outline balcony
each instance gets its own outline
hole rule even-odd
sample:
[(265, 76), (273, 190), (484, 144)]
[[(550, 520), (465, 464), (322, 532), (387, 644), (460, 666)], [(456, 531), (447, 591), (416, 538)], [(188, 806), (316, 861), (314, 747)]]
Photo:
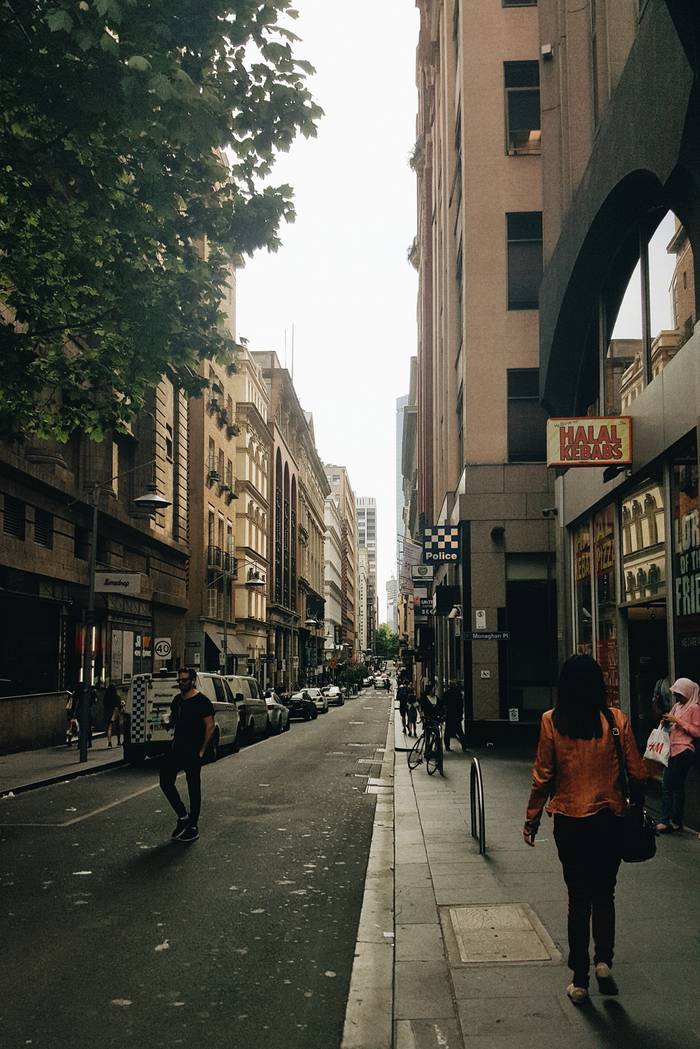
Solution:
[(207, 550), (207, 569), (223, 569), (224, 561), (224, 553), (220, 546), (208, 545)]

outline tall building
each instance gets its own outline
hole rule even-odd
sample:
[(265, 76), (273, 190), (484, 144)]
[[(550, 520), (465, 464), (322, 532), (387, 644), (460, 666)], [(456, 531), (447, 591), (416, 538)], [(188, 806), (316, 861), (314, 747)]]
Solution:
[(357, 587), (358, 609), (357, 623), (359, 648), (362, 655), (368, 654), (371, 650), (370, 635), (370, 618), (369, 614), (370, 604), (370, 580), (368, 551), (363, 547), (358, 550), (357, 563)]
[(270, 481), (272, 469), (272, 432), (268, 422), (269, 410), (268, 392), (262, 371), (246, 348), (237, 355), (237, 369), (234, 375), (233, 388), (239, 432), (236, 439), (236, 480), (238, 496), (235, 519), (236, 572), (234, 582), (235, 633), (239, 670), (244, 668), (262, 682), (266, 682), (268, 670), (267, 585), (269, 570), (269, 539), (271, 519), (270, 494)]
[(357, 532), (358, 551), (367, 553), (367, 585), (366, 608), (366, 625), (364, 650), (373, 650), (378, 616), (377, 553), (377, 516), (376, 499), (372, 497), (357, 497), (356, 502)]
[(279, 691), (289, 691), (300, 683), (307, 684), (319, 676), (323, 662), (324, 630), (324, 593), (323, 572), (324, 502), (329, 489), (324, 470), (315, 447), (312, 420), (301, 407), (288, 370), (282, 367), (275, 353), (254, 351), (252, 358), (262, 371), (269, 398), (269, 424), (272, 436), (271, 519), (269, 523), (270, 549), (268, 585), (269, 654), (272, 658), (270, 678)]
[(338, 500), (332, 492), (326, 497), (325, 504), (324, 575), (325, 618), (324, 663), (327, 672), (333, 672), (343, 657), (343, 525)]
[(409, 401), (409, 394), (396, 399), (395, 440), (395, 487), (396, 551), (397, 577), (400, 577), (403, 548), (403, 539), (405, 532), (402, 461), (403, 432), (404, 422), (404, 411)]
[(397, 632), (397, 608), (398, 586), (396, 576), (392, 576), (386, 583), (386, 621), (392, 631)]
[[(227, 362), (202, 361), (199, 374), (208, 382), (204, 395), (189, 402), (189, 537), (191, 550), (188, 579), (188, 602), (186, 647), (187, 663), (202, 670), (232, 672), (239, 668), (239, 660), (245, 666), (246, 651), (235, 637), (233, 580), (236, 573), (235, 538), (236, 518), (239, 495), (236, 476), (237, 438), (240, 431), (236, 413), (235, 389), (236, 355)], [(235, 338), (235, 269), (231, 266), (229, 292), (223, 310), (230, 333)]]
[[(640, 745), (655, 722), (651, 701), (659, 678), (700, 677), (700, 512), (697, 420), (700, 401), (697, 261), (700, 257), (700, 105), (697, 88), (700, 65), (700, 19), (697, 3), (620, 0), (577, 12), (557, 0), (540, 0), (540, 43), (549, 56), (542, 64), (545, 265), (541, 291), (541, 392), (551, 414), (587, 424), (592, 417), (629, 417), (632, 429), (631, 464), (582, 469), (574, 462), (558, 471), (554, 509), (561, 555), (558, 564), (563, 654), (574, 651), (592, 654), (603, 668), (609, 703), (619, 703), (628, 713)], [(698, 779), (688, 778), (687, 823), (700, 818)]]
[(357, 660), (360, 654), (359, 635), (359, 612), (360, 606), (357, 589), (358, 585), (358, 563), (357, 530), (355, 497), (345, 466), (326, 464), (325, 469), (332, 496), (336, 500), (342, 528), (342, 571), (341, 575), (342, 597), (342, 639), (344, 659)]
[[(424, 673), (463, 681), (467, 721), (536, 720), (541, 710), (552, 705), (556, 668), (556, 616), (553, 525), (541, 514), (553, 501), (545, 460), (545, 417), (538, 400), (538, 290), (542, 267), (542, 203), (540, 143), (540, 48), (537, 5), (476, 0), (420, 0), (420, 35), (417, 53), (418, 119), (413, 163), (417, 176), (417, 237), (412, 255), (419, 273), (417, 381), (417, 511), (414, 538), (421, 541), (436, 535), (434, 583), (428, 587), (436, 615), (417, 615), (417, 652), (423, 659)], [(468, 641), (469, 630), (510, 631), (511, 641)], [(437, 542), (446, 527), (455, 542), (447, 551)]]

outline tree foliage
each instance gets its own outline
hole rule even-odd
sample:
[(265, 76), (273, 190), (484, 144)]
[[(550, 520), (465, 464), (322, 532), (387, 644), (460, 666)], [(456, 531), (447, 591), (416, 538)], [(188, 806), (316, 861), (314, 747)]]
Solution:
[(296, 37), (286, 25), (297, 14), (285, 0), (5, 0), (0, 11), (0, 437), (52, 436), (65, 439), (78, 427), (95, 438), (127, 421), (143, 404), (148, 390), (167, 371), (191, 394), (200, 390), (199, 363), (204, 358), (226, 359), (233, 346), (220, 312), (231, 256), (278, 247), (280, 222), (294, 220), (291, 187), (266, 184), (277, 150), (287, 150), (298, 133), (313, 135), (320, 113), (305, 83), (312, 67), (294, 56)]
[(375, 652), (377, 657), (384, 660), (389, 659), (395, 659), (398, 652), (398, 634), (393, 632), (388, 624), (382, 624), (376, 629), (375, 640)]

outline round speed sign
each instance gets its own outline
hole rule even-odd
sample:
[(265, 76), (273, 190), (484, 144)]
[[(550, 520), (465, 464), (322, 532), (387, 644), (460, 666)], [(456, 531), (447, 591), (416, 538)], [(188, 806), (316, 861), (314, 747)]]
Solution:
[(154, 644), (154, 653), (156, 657), (163, 660), (168, 659), (172, 656), (172, 640), (169, 638), (156, 638)]

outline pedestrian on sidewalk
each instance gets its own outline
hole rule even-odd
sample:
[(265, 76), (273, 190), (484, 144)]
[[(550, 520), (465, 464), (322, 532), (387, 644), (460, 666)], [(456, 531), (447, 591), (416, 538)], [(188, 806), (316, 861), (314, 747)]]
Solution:
[(407, 706), (407, 716), (408, 733), (409, 737), (417, 737), (418, 701), (413, 686), (409, 685), (407, 688), (407, 698), (406, 702)]
[(121, 700), (115, 684), (112, 681), (105, 691), (103, 698), (103, 710), (107, 736), (107, 745), (110, 750), (113, 746), (112, 741), (112, 736), (115, 729), (117, 737), (117, 746), (121, 745), (121, 723), (120, 719), (121, 711)]
[(662, 715), (662, 721), (671, 726), (670, 739), (670, 755), (668, 765), (663, 772), (661, 817), (656, 826), (657, 832), (664, 833), (682, 830), (685, 799), (685, 783), (688, 773), (694, 762), (696, 741), (700, 736), (700, 689), (698, 684), (687, 678), (678, 678), (671, 687), (674, 704), (670, 711)]
[[(197, 840), (199, 836), (198, 824), (201, 807), (201, 767), (203, 758), (214, 731), (214, 709), (211, 701), (196, 689), (196, 671), (192, 668), (181, 668), (178, 672), (178, 686), (181, 692), (171, 703), (170, 728), (174, 730), (174, 737), (169, 752), (162, 761), (160, 771), (160, 787), (178, 817), (176, 826), (171, 835), (173, 839), (189, 843)], [(185, 771), (189, 798), (189, 816), (175, 784), (179, 771)]]
[(620, 709), (608, 709), (601, 666), (589, 655), (571, 656), (561, 668), (556, 707), (543, 715), (524, 832), (525, 843), (533, 847), (544, 807), (554, 818), (554, 836), (568, 891), (568, 964), (574, 976), (566, 991), (573, 1003), (581, 1004), (588, 999), (589, 971), (589, 942), (592, 923), (595, 975), (603, 994), (618, 994), (617, 986), (611, 974), (614, 951), (615, 927), (614, 889), (621, 860), (619, 819), (625, 810), (618, 759), (609, 717), (618, 729), (631, 787), (640, 795), (646, 773), (627, 719)]
[(407, 728), (406, 722), (408, 707), (407, 701), (408, 699), (408, 687), (402, 683), (397, 687), (397, 697), (399, 704), (399, 709), (402, 726), (402, 730), (405, 735)]
[(451, 680), (444, 694), (445, 719), (444, 742), (446, 751), (451, 751), (450, 740), (454, 737), (460, 742), (463, 753), (467, 749), (466, 738), (463, 729), (463, 711), (464, 707), (462, 691), (454, 680)]
[(70, 748), (74, 740), (79, 739), (79, 731), (78, 710), (80, 699), (77, 689), (74, 693), (68, 693), (68, 699), (66, 702), (66, 731), (65, 740), (66, 746)]

